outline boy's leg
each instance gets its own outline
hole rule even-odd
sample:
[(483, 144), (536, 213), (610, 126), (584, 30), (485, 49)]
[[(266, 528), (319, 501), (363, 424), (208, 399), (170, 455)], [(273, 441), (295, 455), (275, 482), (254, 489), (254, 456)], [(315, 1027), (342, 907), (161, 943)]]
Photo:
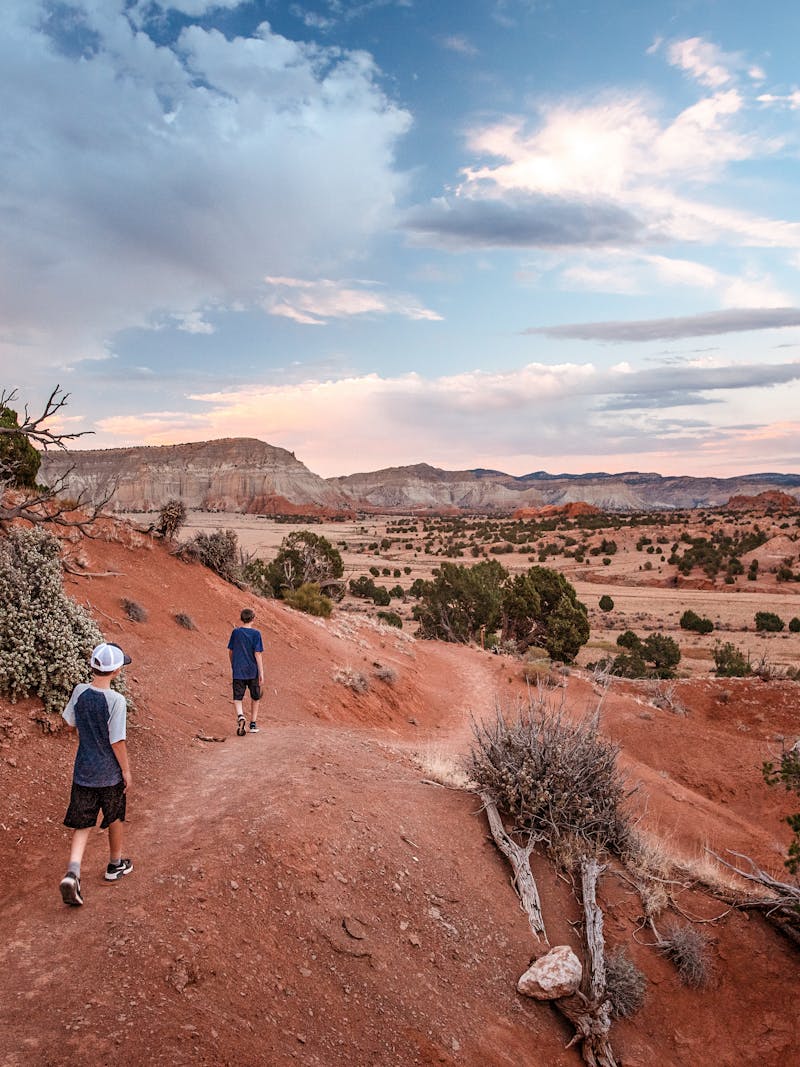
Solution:
[(74, 830), (71, 846), (69, 865), (68, 869), (79, 875), (82, 858), (86, 848), (87, 843), (93, 827), (82, 829)]
[(109, 862), (113, 864), (118, 864), (121, 858), (124, 836), (124, 822), (118, 819), (110, 824), (108, 828), (109, 858)]

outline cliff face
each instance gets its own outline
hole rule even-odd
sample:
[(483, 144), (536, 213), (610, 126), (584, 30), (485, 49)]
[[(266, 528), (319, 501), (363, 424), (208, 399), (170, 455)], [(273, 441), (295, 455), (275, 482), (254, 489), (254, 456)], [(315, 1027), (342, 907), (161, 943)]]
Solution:
[(261, 514), (306, 514), (367, 508), (379, 511), (406, 510), (461, 511), (508, 514), (519, 509), (586, 503), (602, 510), (622, 511), (683, 509), (723, 505), (738, 494), (780, 493), (786, 507), (799, 506), (800, 475), (764, 474), (723, 479), (661, 476), (651, 473), (628, 472), (617, 474), (551, 475), (541, 471), (518, 477), (491, 470), (448, 471), (421, 464), (322, 480), (289, 452), (254, 439), (226, 439), (178, 445), (44, 454), (40, 478), (50, 483), (73, 467), (67, 478), (67, 494), (75, 496), (83, 489), (98, 500), (115, 479), (118, 484), (111, 506), (119, 510), (154, 510), (176, 497), (191, 508)]
[(336, 478), (327, 480), (355, 501), (361, 500), (378, 509), (409, 508), (456, 508), (474, 511), (502, 511), (585, 502), (603, 510), (621, 511), (682, 509), (723, 505), (736, 493), (756, 494), (769, 490), (800, 490), (800, 475), (768, 474), (728, 478), (663, 477), (654, 473), (627, 472), (618, 474), (550, 475), (541, 471), (516, 478), (496, 471), (479, 470), (451, 472), (420, 464)]
[(50, 453), (43, 457), (41, 478), (50, 483), (66, 473), (68, 494), (76, 496), (82, 489), (97, 500), (115, 480), (118, 484), (110, 505), (117, 510), (155, 510), (173, 498), (181, 499), (188, 508), (268, 514), (342, 509), (351, 505), (338, 490), (313, 473), (290, 452), (254, 439), (222, 439), (214, 441), (166, 446)]

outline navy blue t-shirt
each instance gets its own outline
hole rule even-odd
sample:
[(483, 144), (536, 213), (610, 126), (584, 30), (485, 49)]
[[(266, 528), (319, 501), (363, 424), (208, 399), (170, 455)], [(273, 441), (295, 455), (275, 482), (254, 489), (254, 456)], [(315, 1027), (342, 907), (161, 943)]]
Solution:
[(73, 779), (77, 784), (87, 787), (106, 787), (115, 785), (123, 780), (121, 769), (111, 745), (126, 739), (126, 702), (122, 694), (110, 689), (98, 689), (84, 682), (76, 686), (62, 715), (68, 724), (77, 728), (79, 733), (79, 745), (74, 767)]
[(241, 626), (233, 629), (227, 648), (232, 651), (232, 675), (234, 679), (250, 679), (257, 678), (259, 673), (254, 653), (263, 652), (262, 637), (260, 631), (254, 628)]

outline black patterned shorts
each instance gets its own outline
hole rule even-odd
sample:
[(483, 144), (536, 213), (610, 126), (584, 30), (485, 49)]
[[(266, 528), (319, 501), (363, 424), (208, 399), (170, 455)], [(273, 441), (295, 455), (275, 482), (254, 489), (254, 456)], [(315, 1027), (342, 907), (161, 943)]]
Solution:
[(101, 830), (118, 820), (124, 822), (126, 813), (126, 795), (124, 791), (124, 781), (109, 787), (85, 787), (73, 781), (69, 805), (63, 824), (71, 829), (83, 829), (95, 826), (98, 814), (102, 809), (103, 815)]
[(246, 690), (249, 689), (251, 697), (255, 702), (261, 699), (261, 688), (257, 677), (250, 679), (233, 679), (233, 700), (240, 701), (244, 698)]

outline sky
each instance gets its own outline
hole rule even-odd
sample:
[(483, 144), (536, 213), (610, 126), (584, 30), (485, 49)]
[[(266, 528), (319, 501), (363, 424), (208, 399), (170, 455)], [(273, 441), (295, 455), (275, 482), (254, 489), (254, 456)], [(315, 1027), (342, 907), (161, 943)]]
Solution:
[(92, 431), (78, 445), (97, 448), (252, 436), (289, 450), (318, 474), (330, 476), (421, 462), (449, 469), (491, 468), (513, 474), (654, 471), (668, 476), (800, 471), (800, 156), (800, 4), (785, 0), (330, 0), (5, 0), (0, 60), (0, 381), (34, 412), (57, 383), (71, 395), (58, 427), (67, 432)]

